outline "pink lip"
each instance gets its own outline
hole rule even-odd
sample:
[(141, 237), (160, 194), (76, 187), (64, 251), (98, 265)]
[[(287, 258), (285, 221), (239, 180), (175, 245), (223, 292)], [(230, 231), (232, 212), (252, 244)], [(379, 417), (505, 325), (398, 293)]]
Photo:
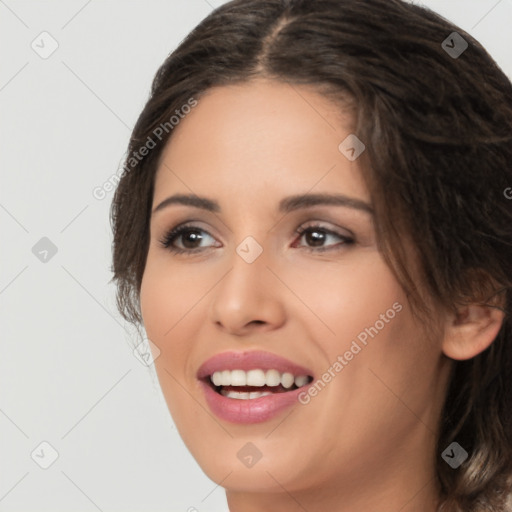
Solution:
[(217, 392), (208, 384), (203, 381), (199, 381), (205, 395), (206, 401), (212, 412), (222, 419), (234, 423), (245, 424), (258, 423), (267, 421), (294, 404), (298, 405), (298, 395), (306, 389), (306, 385), (295, 390), (282, 393), (276, 393), (255, 399), (248, 400), (227, 398)]
[(313, 376), (311, 371), (284, 358), (268, 352), (258, 351), (248, 352), (227, 352), (214, 356), (201, 365), (197, 373), (207, 403), (212, 412), (222, 419), (233, 423), (246, 424), (263, 422), (272, 418), (287, 408), (297, 403), (299, 394), (305, 391), (306, 386), (294, 390), (281, 393), (276, 393), (255, 399), (245, 400), (228, 398), (216, 392), (208, 382), (210, 376), (216, 371), (240, 369), (246, 371), (253, 369), (275, 369), (281, 373), (288, 372), (296, 376), (301, 375)]

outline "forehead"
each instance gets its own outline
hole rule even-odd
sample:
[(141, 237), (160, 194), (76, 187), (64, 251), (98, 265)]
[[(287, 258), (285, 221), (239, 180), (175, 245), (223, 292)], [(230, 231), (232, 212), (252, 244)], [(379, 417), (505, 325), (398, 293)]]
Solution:
[(312, 87), (268, 80), (257, 80), (242, 84), (212, 88), (199, 98), (197, 105), (180, 122), (174, 130), (161, 156), (155, 184), (155, 202), (169, 192), (197, 193), (206, 192), (234, 197), (251, 196), (268, 196), (270, 191), (292, 193), (305, 193), (314, 188), (324, 192), (332, 189), (361, 198), (368, 198), (357, 161), (350, 161), (339, 151), (339, 146), (351, 133), (352, 115), (342, 104), (334, 103)]

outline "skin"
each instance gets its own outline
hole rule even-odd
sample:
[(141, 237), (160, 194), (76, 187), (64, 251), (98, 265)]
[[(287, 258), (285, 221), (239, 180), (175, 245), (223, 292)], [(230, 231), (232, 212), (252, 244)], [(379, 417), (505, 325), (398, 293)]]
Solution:
[[(452, 361), (472, 357), (491, 343), (501, 326), (500, 313), (475, 306), (468, 307), (457, 316), (440, 317), (445, 336), (429, 340), (408, 306), (406, 295), (377, 249), (372, 214), (344, 206), (322, 205), (283, 214), (277, 211), (278, 202), (287, 195), (336, 192), (370, 203), (369, 194), (360, 174), (359, 159), (350, 162), (337, 147), (351, 132), (352, 116), (310, 88), (261, 79), (244, 84), (211, 88), (175, 130), (162, 155), (155, 182), (153, 208), (175, 193), (195, 194), (217, 200), (222, 211), (215, 213), (184, 205), (171, 205), (152, 214), (150, 225), (151, 239), (140, 294), (141, 312), (148, 337), (161, 351), (154, 364), (168, 407), (183, 440), (208, 477), (225, 488), (230, 512), (268, 511), (327, 511), (433, 512), (438, 494), (435, 484), (436, 441), (438, 424)], [(221, 420), (210, 411), (196, 379), (198, 366), (215, 354), (231, 350), (268, 350), (311, 369), (316, 379), (322, 376), (365, 328), (373, 326), (397, 301), (403, 308), (307, 405), (297, 404), (267, 422), (243, 426)], [(191, 255), (173, 254), (159, 242), (170, 229), (187, 221), (200, 229), (203, 238), (194, 243), (201, 250)], [(330, 249), (320, 253), (313, 237), (296, 233), (297, 228), (319, 224), (356, 241), (348, 246), (335, 235), (326, 235), (319, 245)], [(237, 245), (251, 235), (264, 250), (250, 265), (236, 253)], [(242, 464), (236, 453), (248, 442), (252, 442), (263, 456), (251, 469)], [(173, 241), (178, 248), (193, 247), (187, 234)]]

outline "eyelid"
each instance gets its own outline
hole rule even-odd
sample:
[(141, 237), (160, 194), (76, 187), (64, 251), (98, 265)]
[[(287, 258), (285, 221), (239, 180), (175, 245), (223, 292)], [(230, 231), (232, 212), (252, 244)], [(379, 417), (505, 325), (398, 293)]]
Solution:
[[(341, 237), (354, 238), (355, 234), (351, 231), (346, 228), (342, 228), (337, 226), (333, 228), (333, 227), (326, 225), (325, 226), (323, 221), (307, 221), (299, 226), (295, 232), (297, 233), (301, 233), (310, 228), (318, 228)], [(344, 233), (340, 231), (346, 232)]]

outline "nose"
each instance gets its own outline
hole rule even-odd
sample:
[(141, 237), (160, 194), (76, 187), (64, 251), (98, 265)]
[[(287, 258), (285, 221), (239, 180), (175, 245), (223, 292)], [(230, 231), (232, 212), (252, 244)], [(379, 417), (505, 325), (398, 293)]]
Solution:
[(230, 260), (230, 269), (212, 291), (210, 311), (210, 319), (218, 328), (231, 335), (243, 336), (255, 331), (262, 332), (270, 331), (281, 327), (285, 321), (285, 309), (283, 301), (284, 290), (282, 285), (275, 275), (275, 270), (271, 271), (267, 266), (269, 262), (265, 250), (253, 262), (249, 263), (240, 256), (237, 252), (233, 250), (233, 254)]

